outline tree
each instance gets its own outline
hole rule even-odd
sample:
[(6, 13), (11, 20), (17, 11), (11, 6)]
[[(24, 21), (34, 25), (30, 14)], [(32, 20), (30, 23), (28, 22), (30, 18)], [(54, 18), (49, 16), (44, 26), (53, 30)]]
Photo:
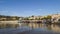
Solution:
[(29, 18), (24, 18), (24, 20), (29, 20)]
[(35, 20), (40, 20), (40, 18), (35, 18)]
[(47, 18), (47, 19), (51, 19), (52, 17), (48, 15)]
[(30, 16), (33, 17), (34, 17), (34, 15)]

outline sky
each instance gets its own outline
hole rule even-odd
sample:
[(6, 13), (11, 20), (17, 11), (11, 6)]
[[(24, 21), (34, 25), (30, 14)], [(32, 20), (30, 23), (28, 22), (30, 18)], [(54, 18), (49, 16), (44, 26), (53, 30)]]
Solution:
[(0, 15), (4, 15), (15, 16), (29, 16), (33, 15), (37, 16), (40, 15), (38, 16), (42, 15), (45, 16), (43, 15), (55, 14), (60, 13), (60, 0), (0, 0)]

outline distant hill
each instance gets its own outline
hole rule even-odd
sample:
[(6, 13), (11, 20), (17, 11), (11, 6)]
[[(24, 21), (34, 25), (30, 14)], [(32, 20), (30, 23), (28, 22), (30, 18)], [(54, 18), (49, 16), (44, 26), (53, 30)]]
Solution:
[(15, 20), (19, 20), (20, 17), (16, 16), (10, 16), (0, 15), (0, 21), (9, 21), (13, 20), (11, 21)]

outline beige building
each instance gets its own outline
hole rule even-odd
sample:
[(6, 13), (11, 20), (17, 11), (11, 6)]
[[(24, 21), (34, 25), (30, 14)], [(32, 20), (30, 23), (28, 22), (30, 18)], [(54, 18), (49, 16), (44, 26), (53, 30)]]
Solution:
[(35, 19), (33, 20), (38, 19), (42, 18), (42, 16), (32, 16), (34, 17), (29, 17), (29, 19)]
[(51, 15), (52, 17), (53, 24), (55, 22), (59, 22), (60, 16), (60, 14), (55, 14)]
[(55, 14), (50, 16), (52, 16), (52, 18), (60, 18), (60, 14)]

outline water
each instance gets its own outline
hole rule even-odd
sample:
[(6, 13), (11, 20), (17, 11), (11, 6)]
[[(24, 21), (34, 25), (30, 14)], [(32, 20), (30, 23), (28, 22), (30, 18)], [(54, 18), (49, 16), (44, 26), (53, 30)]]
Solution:
[(22, 23), (24, 24), (20, 26), (25, 26), (29, 27), (33, 29), (38, 29), (39, 30), (40, 29), (48, 31), (59, 32), (60, 32), (60, 24), (47, 24), (35, 23)]
[[(15, 27), (15, 25), (14, 25), (7, 27), (7, 28), (2, 26), (3, 28), (0, 27), (0, 34), (60, 34), (60, 24), (47, 24), (35, 23), (21, 23), (17, 24), (20, 25)], [(0, 25), (1, 25), (1, 24), (0, 23)], [(12, 28), (12, 26), (13, 26), (13, 27)]]

